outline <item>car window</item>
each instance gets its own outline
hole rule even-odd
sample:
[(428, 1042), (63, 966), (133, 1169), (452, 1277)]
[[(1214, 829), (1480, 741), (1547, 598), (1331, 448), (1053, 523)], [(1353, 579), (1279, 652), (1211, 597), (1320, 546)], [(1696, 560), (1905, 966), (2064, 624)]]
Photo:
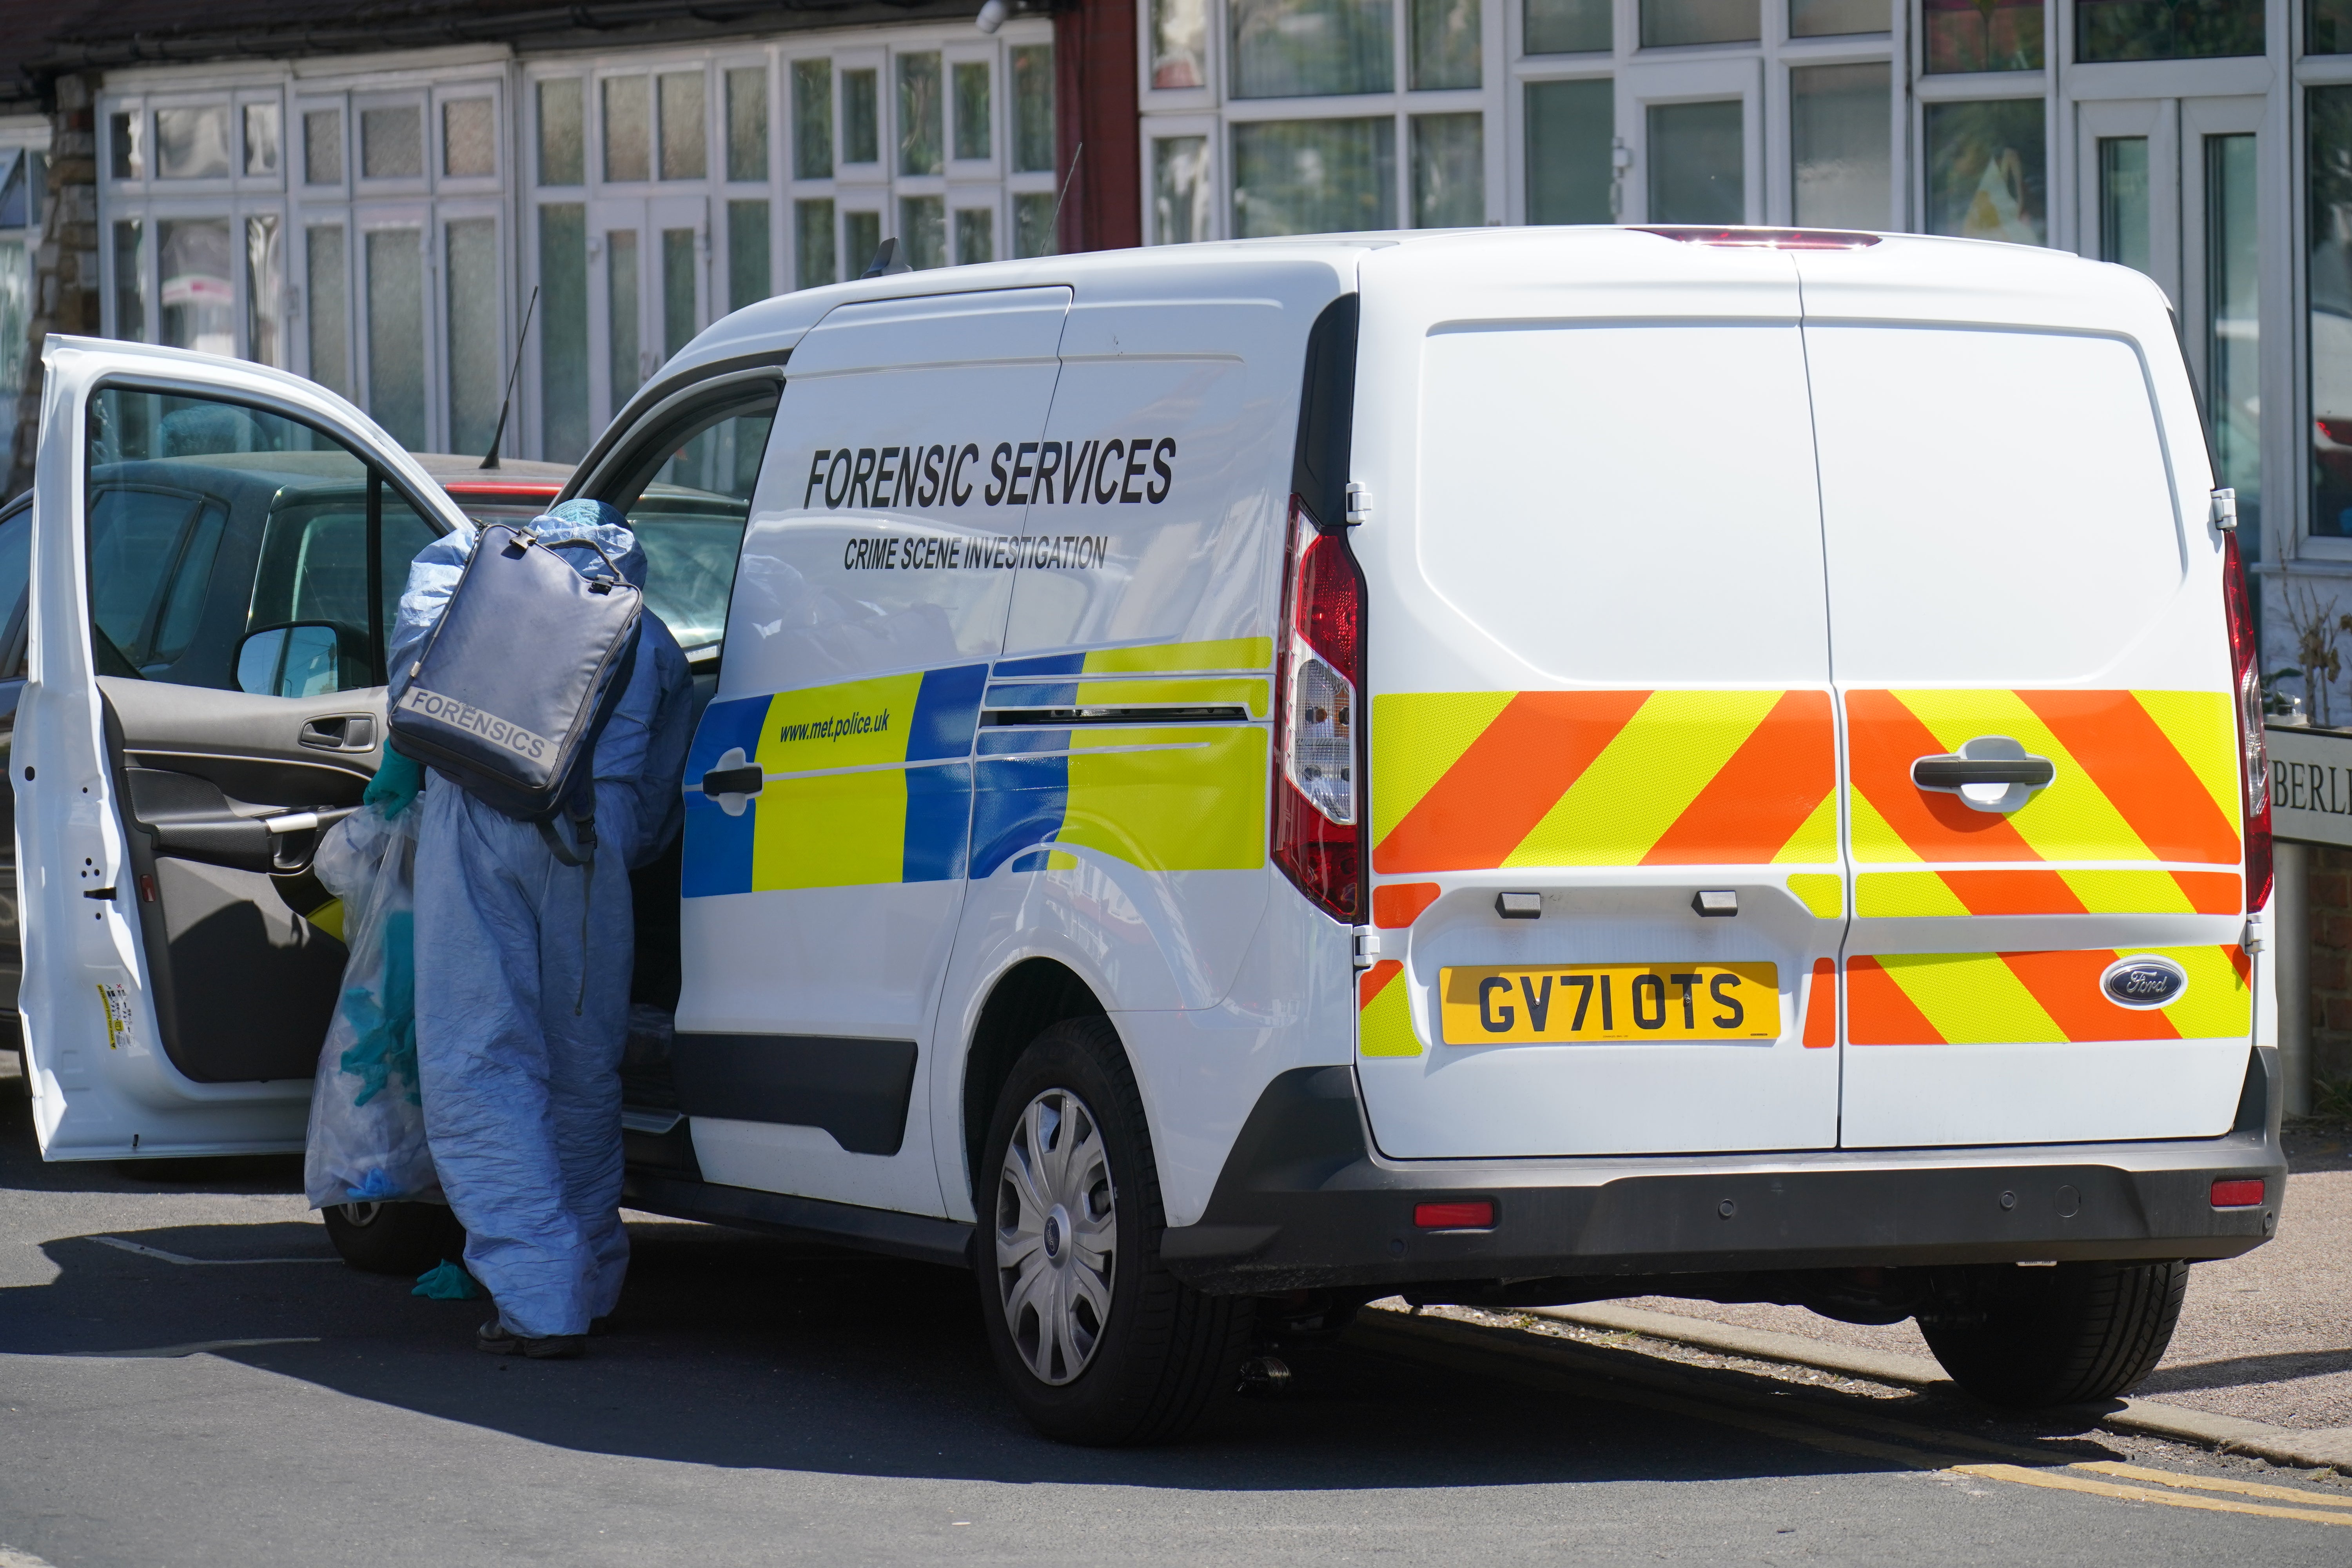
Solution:
[(410, 559), (438, 530), (358, 453), (326, 433), (268, 411), (223, 401), (105, 388), (93, 397), (89, 421), (87, 550), (93, 659), (99, 673), (281, 695), (314, 695), (383, 683), (383, 644)]
[(648, 557), (646, 603), (688, 651), (717, 645), (722, 637), (736, 562), (773, 416), (772, 405), (722, 419), (680, 444), (660, 466), (654, 479), (624, 509)]
[(0, 681), (25, 679), (26, 662), (22, 632), (26, 595), (29, 578), (29, 551), (31, 533), (30, 508), (22, 508), (0, 520)]

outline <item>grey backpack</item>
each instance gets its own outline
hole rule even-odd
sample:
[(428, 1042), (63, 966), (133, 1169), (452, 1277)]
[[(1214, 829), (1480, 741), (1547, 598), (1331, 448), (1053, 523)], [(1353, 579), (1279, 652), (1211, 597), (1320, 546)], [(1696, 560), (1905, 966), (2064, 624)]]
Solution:
[[(638, 639), (643, 596), (599, 546), (588, 540), (565, 540), (551, 547), (520, 527), (494, 523), (484, 529), (440, 619), (408, 671), (408, 685), (389, 713), (389, 739), (394, 750), (439, 772), (505, 816), (537, 824), (560, 859), (575, 866), (593, 858), (593, 758), (596, 741), (630, 681)], [(583, 545), (596, 552), (607, 574), (583, 573), (558, 552)], [(572, 853), (551, 826), (560, 815), (572, 821), (581, 850)]]

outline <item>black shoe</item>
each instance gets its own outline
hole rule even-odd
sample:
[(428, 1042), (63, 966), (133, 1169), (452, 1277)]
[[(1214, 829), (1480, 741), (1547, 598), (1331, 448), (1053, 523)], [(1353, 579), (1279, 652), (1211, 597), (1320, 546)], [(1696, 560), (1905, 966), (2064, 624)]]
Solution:
[(534, 1359), (572, 1359), (580, 1357), (586, 1349), (584, 1335), (562, 1335), (533, 1338), (515, 1334), (505, 1327), (501, 1319), (494, 1318), (482, 1325), (477, 1334), (476, 1348), (488, 1353), (509, 1356), (520, 1355)]

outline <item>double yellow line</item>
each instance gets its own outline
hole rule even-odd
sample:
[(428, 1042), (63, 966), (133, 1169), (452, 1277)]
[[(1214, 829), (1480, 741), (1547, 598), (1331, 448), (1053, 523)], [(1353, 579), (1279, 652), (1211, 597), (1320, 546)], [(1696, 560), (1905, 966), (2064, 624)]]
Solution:
[[(2352, 1528), (2352, 1498), (2229, 1478), (2179, 1473), (2112, 1461), (2067, 1461), (2013, 1444), (1928, 1427), (1857, 1409), (1809, 1411), (1815, 1420), (1800, 1420), (1761, 1407), (1769, 1397), (1729, 1384), (1695, 1398), (1689, 1391), (1705, 1373), (1633, 1352), (1608, 1351), (1446, 1317), (1372, 1311), (1360, 1318), (1350, 1335), (1366, 1347), (1526, 1382), (1531, 1368), (1539, 1383), (1576, 1395), (1703, 1420), (1819, 1449), (1907, 1468), (2179, 1508)], [(1997, 1456), (1995, 1463), (1970, 1458), (1966, 1454)]]

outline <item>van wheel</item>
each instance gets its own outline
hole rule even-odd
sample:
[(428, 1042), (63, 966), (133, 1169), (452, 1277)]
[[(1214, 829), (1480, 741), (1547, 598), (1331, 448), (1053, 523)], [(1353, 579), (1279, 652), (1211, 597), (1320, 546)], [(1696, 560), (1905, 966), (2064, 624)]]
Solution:
[(331, 1240), (341, 1257), (352, 1268), (370, 1273), (415, 1276), (430, 1269), (444, 1259), (462, 1259), (467, 1233), (446, 1205), (425, 1202), (346, 1203), (326, 1207), (321, 1212)]
[(1159, 1261), (1164, 1216), (1140, 1096), (1116, 1032), (1107, 1018), (1096, 1016), (1059, 1022), (1040, 1034), (1020, 1057), (1001, 1092), (983, 1147), (976, 1267), (986, 1331), (997, 1367), (1024, 1417), (1047, 1437), (1092, 1447), (1173, 1441), (1194, 1425), (1215, 1396), (1235, 1388), (1252, 1316), (1244, 1299), (1209, 1297), (1181, 1285)]
[(1920, 1314), (1920, 1331), (1940, 1363), (1965, 1392), (1989, 1404), (2020, 1409), (2111, 1399), (2136, 1385), (2154, 1370), (2169, 1344), (2182, 1304), (2189, 1268), (2184, 1261), (2146, 1263), (2073, 1262), (2050, 1268), (1989, 1267), (1958, 1271), (1937, 1282), (1946, 1309)]

